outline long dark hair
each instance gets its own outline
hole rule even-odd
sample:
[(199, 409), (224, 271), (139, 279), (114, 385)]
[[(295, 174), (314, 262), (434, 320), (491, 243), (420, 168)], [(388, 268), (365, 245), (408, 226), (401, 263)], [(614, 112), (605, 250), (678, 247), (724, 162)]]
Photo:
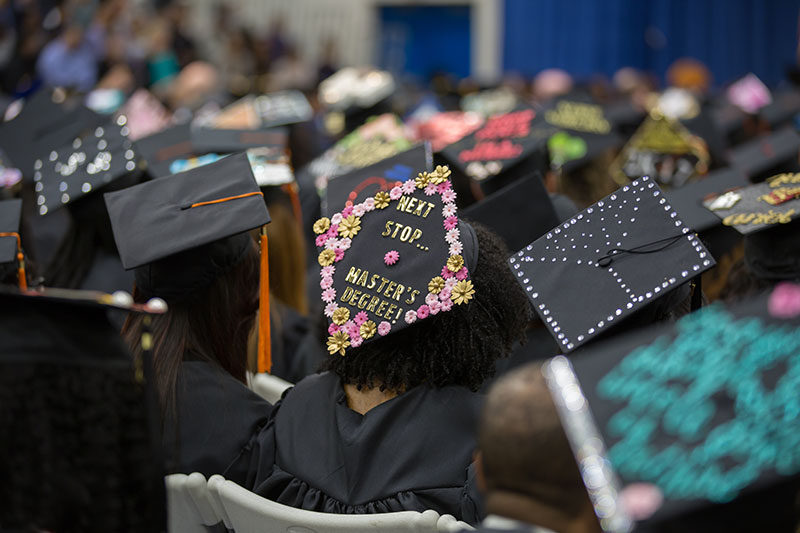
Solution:
[(437, 387), (459, 385), (477, 391), (485, 379), (494, 375), (496, 359), (507, 356), (517, 341), (522, 339), (532, 312), (529, 300), (514, 277), (506, 261), (508, 253), (502, 241), (488, 229), (473, 223), (478, 240), (479, 250), (477, 265), (471, 277), (475, 288), (474, 300), (467, 305), (453, 306), (451, 311), (438, 314), (384, 338), (350, 350), (344, 357), (337, 355), (329, 357), (323, 365), (323, 369), (336, 372), (344, 383), (369, 388), (377, 386), (384, 390), (403, 391), (422, 384)]
[[(153, 367), (161, 410), (164, 418), (175, 416), (176, 383), (181, 362), (190, 354), (191, 359), (215, 364), (241, 382), (246, 383), (248, 337), (255, 322), (259, 296), (259, 255), (254, 241), (242, 260), (226, 273), (218, 277), (211, 286), (197, 291), (189, 297), (170, 304), (169, 309), (165, 314), (154, 316), (150, 327), (153, 337)], [(136, 357), (142, 356), (139, 340), (144, 329), (143, 317), (130, 315), (122, 329), (122, 334)], [(142, 303), (148, 299), (134, 286), (133, 297), (136, 302)]]

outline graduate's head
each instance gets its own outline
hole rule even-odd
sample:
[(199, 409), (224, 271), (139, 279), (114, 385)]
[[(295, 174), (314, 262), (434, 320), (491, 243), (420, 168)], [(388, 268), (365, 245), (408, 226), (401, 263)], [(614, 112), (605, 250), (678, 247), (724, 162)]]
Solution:
[[(554, 404), (538, 364), (530, 364), (506, 374), (493, 385), (487, 396), (480, 421), (478, 437), (478, 485), (483, 493), (488, 513), (495, 513), (527, 522), (538, 511), (541, 516), (557, 517), (562, 524), (588, 518), (587, 523), (596, 528), (590, 501)], [(555, 524), (538, 523), (549, 528)]]

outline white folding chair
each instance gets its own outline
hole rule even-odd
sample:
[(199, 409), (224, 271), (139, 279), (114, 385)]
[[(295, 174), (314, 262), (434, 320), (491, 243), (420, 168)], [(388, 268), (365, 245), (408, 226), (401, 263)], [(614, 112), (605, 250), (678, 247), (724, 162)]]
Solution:
[(441, 533), (456, 533), (464, 531), (474, 530), (475, 528), (465, 522), (457, 520), (454, 516), (447, 514), (440, 516), (437, 522), (437, 530)]
[(280, 400), (281, 396), (285, 390), (293, 386), (293, 384), (278, 377), (265, 373), (258, 373), (253, 376), (252, 381), (252, 390), (269, 402), (273, 404)]
[(437, 532), (437, 526), (440, 516), (434, 509), (422, 512), (408, 511), (366, 515), (345, 515), (325, 513), (297, 509), (265, 499), (220, 476), (212, 476), (208, 485), (212, 498), (220, 504), (225, 525), (237, 533), (291, 533), (297, 531), (308, 533), (347, 533), (380, 532), (384, 533)]
[(201, 473), (196, 472), (191, 474), (172, 474), (165, 477), (168, 506), (168, 532), (173, 533), (205, 533), (209, 531), (208, 527), (218, 524), (222, 519), (209, 494), (206, 479)]

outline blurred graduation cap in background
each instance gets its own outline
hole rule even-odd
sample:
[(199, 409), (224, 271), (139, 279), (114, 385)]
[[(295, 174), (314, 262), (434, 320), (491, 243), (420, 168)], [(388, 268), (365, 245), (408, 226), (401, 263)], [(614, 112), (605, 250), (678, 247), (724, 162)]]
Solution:
[(798, 153), (800, 149), (800, 135), (792, 126), (787, 126), (776, 131), (741, 144), (731, 151), (729, 156), (732, 167), (739, 168), (749, 176), (753, 182), (761, 181), (767, 176), (782, 172), (800, 171), (800, 163), (798, 163)]
[(759, 116), (770, 125), (771, 129), (777, 129), (787, 124), (792, 122), (796, 115), (800, 114), (800, 91), (792, 88), (776, 91), (772, 96), (772, 101), (759, 109)]
[[(528, 295), (534, 307), (564, 353), (569, 353), (634, 315), (642, 317), (665, 315), (680, 301), (688, 297), (687, 282), (714, 266), (715, 262), (698, 238), (679, 218), (654, 181), (646, 176), (625, 186), (579, 213), (512, 255), (509, 261), (516, 278)], [(586, 297), (591, 293), (593, 305), (586, 305)]]
[(187, 124), (180, 124), (163, 130), (135, 141), (135, 151), (147, 162), (147, 172), (153, 178), (169, 175), (170, 164), (177, 159), (186, 159), (196, 155), (191, 140), (191, 126)]
[(229, 153), (257, 147), (274, 146), (285, 148), (288, 143), (288, 131), (284, 128), (273, 128), (268, 130), (258, 129), (224, 129), (200, 127), (192, 129), (191, 134), (192, 152), (198, 154), (205, 154), (211, 152)]
[(11, 199), (0, 201), (0, 283), (7, 283), (13, 280), (22, 289), (28, 288), (25, 268), (25, 258), (22, 246), (20, 227), (22, 215), (22, 199)]
[(543, 371), (600, 522), (605, 531), (644, 530), (670, 522), (680, 531), (756, 530), (789, 531), (797, 524), (794, 505), (800, 471), (798, 440), (800, 433), (800, 410), (796, 393), (798, 385), (796, 368), (800, 365), (800, 286), (782, 283), (768, 293), (729, 309), (718, 303), (684, 317), (674, 325), (658, 325), (598, 343), (568, 359), (561, 355), (544, 364)]
[(325, 127), (332, 136), (349, 132), (355, 129), (371, 116), (378, 115), (390, 111), (388, 103), (396, 88), (396, 81), (390, 72), (368, 68), (345, 67), (321, 82), (318, 89), (319, 100), (327, 111), (324, 117)]

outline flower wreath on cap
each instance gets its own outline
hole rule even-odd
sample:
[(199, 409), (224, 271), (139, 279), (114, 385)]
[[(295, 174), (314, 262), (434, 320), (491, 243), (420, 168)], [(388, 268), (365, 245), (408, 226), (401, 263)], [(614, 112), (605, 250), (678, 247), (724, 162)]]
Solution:
[[(323, 217), (315, 222), (316, 245), (323, 250), (319, 253), (321, 297), (325, 305), (324, 313), (330, 320), (327, 348), (330, 354), (345, 355), (347, 347), (357, 347), (376, 335), (381, 336), (433, 315), (451, 310), (453, 304), (464, 305), (473, 298), (475, 291), (468, 272), (477, 261), (477, 240), (472, 227), (458, 220), (455, 192), (449, 179), (451, 172), (446, 166), (437, 166), (435, 171), (419, 173), (417, 177), (395, 185), (389, 192), (381, 191), (356, 205), (346, 207), (329, 218)], [(423, 290), (413, 290), (406, 304), (414, 303), (417, 293), (426, 293), (422, 303), (407, 310), (400, 322), (401, 306), (394, 315), (393, 304), (380, 321), (371, 319), (367, 311), (375, 313), (375, 304), (366, 307), (367, 299), (380, 300), (364, 291), (357, 307), (361, 310), (352, 317), (350, 308), (336, 303), (337, 291), (335, 286), (336, 264), (345, 258), (345, 254), (362, 234), (362, 219), (368, 213), (385, 210), (394, 202), (398, 211), (412, 212), (405, 206), (426, 204), (425, 218), (435, 205), (418, 194), (420, 190), (427, 197), (438, 195), (442, 203), (441, 214), (443, 221), (436, 231), (444, 234), (444, 243), (433, 243), (446, 251), (446, 260), (441, 267), (435, 266), (434, 275), (423, 285)], [(412, 252), (399, 252), (394, 249), (380, 255), (379, 268), (396, 269), (395, 264), (403, 261), (403, 256)], [(346, 283), (353, 283), (357, 275), (366, 280), (369, 272), (351, 267)], [(418, 241), (412, 253), (427, 253), (432, 249)], [(377, 292), (387, 294), (382, 288), (389, 279), (373, 273), (370, 289), (375, 287), (375, 277), (385, 280)], [(415, 271), (406, 274), (413, 277), (429, 269), (415, 263)], [(390, 287), (397, 285), (396, 299), (407, 287), (400, 283), (391, 282)], [(341, 295), (341, 300), (354, 304), (355, 299)], [(388, 237), (390, 220), (382, 237)], [(463, 236), (468, 237), (466, 251), (462, 240)], [(410, 244), (414, 236), (400, 240)], [(411, 203), (411, 195), (420, 196)], [(372, 243), (363, 243), (373, 249)], [(420, 238), (423, 232), (418, 229)]]

